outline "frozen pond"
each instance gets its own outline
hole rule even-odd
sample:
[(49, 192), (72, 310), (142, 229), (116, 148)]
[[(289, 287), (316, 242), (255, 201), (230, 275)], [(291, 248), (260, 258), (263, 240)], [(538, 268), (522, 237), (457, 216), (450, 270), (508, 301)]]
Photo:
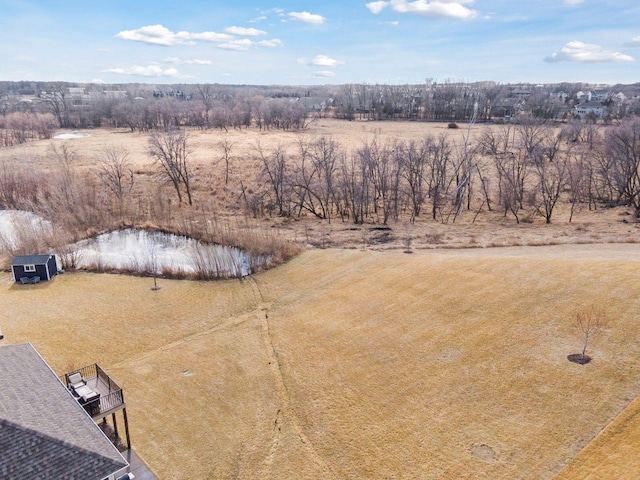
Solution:
[[(115, 270), (134, 273), (154, 273), (177, 277), (189, 277), (205, 279), (216, 278), (237, 278), (252, 274), (252, 268), (260, 268), (269, 262), (265, 257), (253, 258), (238, 248), (218, 245), (208, 245), (187, 237), (164, 233), (133, 229), (125, 229), (104, 234), (63, 247), (65, 254), (73, 257), (76, 267), (100, 270)], [(49, 248), (38, 252), (40, 243), (33, 243), (34, 239), (51, 238), (53, 229), (51, 223), (30, 212), (10, 210), (0, 210), (0, 251), (11, 252), (21, 249), (33, 250), (34, 254), (49, 253)]]
[(60, 139), (64, 140), (80, 138), (88, 137), (90, 135), (89, 134), (77, 132), (68, 132), (66, 133), (59, 134), (52, 137), (55, 139)]
[(50, 236), (52, 232), (52, 226), (49, 222), (30, 212), (13, 210), (0, 210), (0, 248), (4, 248), (12, 250), (34, 238), (40, 238)]
[(203, 244), (193, 239), (166, 233), (132, 229), (125, 229), (104, 234), (74, 244), (73, 248), (78, 253), (78, 267), (83, 268), (112, 269), (135, 272), (154, 272), (158, 274), (165, 273), (180, 276), (195, 276), (199, 278), (214, 278), (241, 277), (251, 274), (251, 258), (238, 248)]

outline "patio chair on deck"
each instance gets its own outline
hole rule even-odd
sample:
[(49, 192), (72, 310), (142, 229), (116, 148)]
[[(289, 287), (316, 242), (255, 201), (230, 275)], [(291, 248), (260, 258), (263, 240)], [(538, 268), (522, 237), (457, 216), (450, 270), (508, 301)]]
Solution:
[(76, 373), (68, 374), (67, 377), (67, 381), (68, 385), (72, 390), (76, 390), (76, 389), (86, 385), (86, 381), (82, 378), (82, 376), (80, 372), (74, 372)]

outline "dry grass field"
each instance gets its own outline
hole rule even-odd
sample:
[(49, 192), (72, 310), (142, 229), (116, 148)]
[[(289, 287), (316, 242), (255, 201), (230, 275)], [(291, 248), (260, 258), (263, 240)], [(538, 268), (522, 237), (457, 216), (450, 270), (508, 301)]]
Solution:
[[(570, 224), (568, 202), (562, 201), (556, 208), (552, 224), (546, 225), (542, 216), (534, 215), (525, 223), (516, 224), (512, 215), (505, 216), (502, 211), (487, 211), (486, 207), (476, 215), (479, 202), (455, 222), (446, 224), (430, 219), (427, 210), (412, 224), (408, 222), (390, 222), (390, 231), (381, 231), (373, 224), (358, 225), (335, 218), (330, 222), (302, 216), (254, 218), (244, 212), (241, 199), (244, 187), (246, 192), (264, 192), (270, 188), (260, 177), (261, 164), (255, 157), (258, 143), (267, 151), (281, 144), (293, 152), (301, 136), (312, 139), (324, 136), (334, 139), (348, 151), (352, 151), (375, 137), (383, 143), (397, 139), (419, 140), (427, 135), (438, 136), (445, 133), (457, 149), (463, 145), (468, 128), (448, 129), (447, 124), (414, 122), (351, 122), (332, 119), (316, 119), (304, 132), (286, 131), (261, 131), (255, 128), (239, 130), (189, 130), (189, 143), (193, 152), (190, 160), (193, 170), (194, 207), (177, 209), (175, 194), (167, 184), (160, 188), (154, 180), (155, 169), (148, 154), (149, 134), (125, 130), (94, 129), (82, 131), (89, 136), (67, 140), (42, 140), (0, 150), (0, 160), (13, 160), (32, 169), (45, 172), (57, 169), (51, 146), (69, 145), (77, 155), (74, 164), (80, 171), (95, 169), (97, 159), (105, 148), (119, 146), (127, 149), (135, 171), (134, 208), (145, 211), (162, 205), (166, 216), (192, 219), (213, 218), (234, 228), (241, 222), (244, 228), (268, 229), (304, 246), (327, 248), (402, 248), (408, 240), (418, 249), (446, 246), (458, 248), (520, 245), (540, 245), (574, 243), (622, 243), (639, 241), (638, 224), (630, 222), (631, 209), (622, 207), (589, 211), (585, 205), (580, 205)], [(227, 139), (233, 146), (230, 157), (229, 182), (225, 184), (225, 165), (219, 143)], [(470, 146), (485, 128), (502, 128), (498, 126), (473, 125)]]
[[(381, 251), (350, 249), (309, 250), (280, 267), (242, 281), (198, 282), (160, 280), (161, 290), (151, 291), (152, 280), (119, 275), (71, 273), (34, 286), (14, 285), (8, 273), (0, 274), (0, 324), (7, 343), (31, 341), (57, 373), (97, 361), (125, 389), (133, 446), (160, 479), (437, 478), (525, 479), (544, 478), (622, 478), (627, 466), (637, 468), (636, 398), (640, 392), (639, 356), (640, 245), (627, 244), (451, 250)], [(567, 361), (567, 354), (579, 352), (582, 346), (572, 331), (571, 318), (577, 307), (594, 302), (606, 307), (610, 320), (608, 328), (588, 349), (594, 361), (582, 366)]]

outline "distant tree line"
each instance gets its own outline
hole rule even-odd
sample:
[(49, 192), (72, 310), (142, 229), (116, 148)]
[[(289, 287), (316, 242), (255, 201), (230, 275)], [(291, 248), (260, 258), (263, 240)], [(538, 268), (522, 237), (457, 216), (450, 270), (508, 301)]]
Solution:
[[(100, 127), (127, 128), (133, 131), (167, 130), (178, 127), (189, 127), (221, 129), (255, 127), (266, 130), (274, 129), (285, 130), (305, 128), (308, 121), (308, 109), (300, 99), (308, 96), (309, 92), (291, 92), (254, 87), (248, 88), (215, 86), (210, 84), (175, 87), (163, 87), (161, 91), (148, 86), (133, 85), (104, 87), (96, 84), (80, 87), (68, 83), (54, 82), (45, 84), (34, 83), (31, 90), (40, 87), (40, 91), (31, 91), (32, 97), (10, 93), (0, 98), (0, 128), (11, 128), (15, 116), (19, 114), (21, 118), (46, 118), (53, 128), (87, 128)], [(15, 85), (0, 81), (0, 86), (10, 92), (30, 90), (23, 85)]]
[[(407, 85), (367, 84), (326, 85), (311, 87), (281, 86), (239, 86), (207, 84), (157, 86), (141, 84), (110, 85), (51, 82), (0, 82), (0, 122), (7, 124), (7, 116), (18, 113), (33, 116), (52, 114), (58, 128), (83, 128), (104, 126), (142, 131), (188, 126), (206, 129), (221, 129), (255, 127), (266, 130), (273, 129), (291, 130), (304, 128), (311, 116), (330, 116), (347, 120), (404, 120), (450, 122), (476, 122), (514, 120), (518, 117), (531, 117), (542, 120), (568, 120), (578, 92), (591, 89), (587, 84), (565, 83), (541, 86), (524, 84), (512, 85), (488, 82), (427, 81), (423, 84)], [(640, 114), (640, 101), (618, 102), (610, 98), (603, 102), (606, 109), (605, 120), (614, 120)], [(630, 99), (640, 96), (640, 85), (617, 85), (610, 90), (623, 93)]]

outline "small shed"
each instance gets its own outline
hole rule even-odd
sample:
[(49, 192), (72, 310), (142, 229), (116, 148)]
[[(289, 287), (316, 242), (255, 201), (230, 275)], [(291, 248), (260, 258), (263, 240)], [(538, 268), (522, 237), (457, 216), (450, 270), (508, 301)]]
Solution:
[(14, 281), (24, 283), (36, 283), (41, 280), (51, 280), (58, 272), (56, 258), (54, 254), (47, 254), (43, 255), (26, 255), (14, 257), (11, 265)]

